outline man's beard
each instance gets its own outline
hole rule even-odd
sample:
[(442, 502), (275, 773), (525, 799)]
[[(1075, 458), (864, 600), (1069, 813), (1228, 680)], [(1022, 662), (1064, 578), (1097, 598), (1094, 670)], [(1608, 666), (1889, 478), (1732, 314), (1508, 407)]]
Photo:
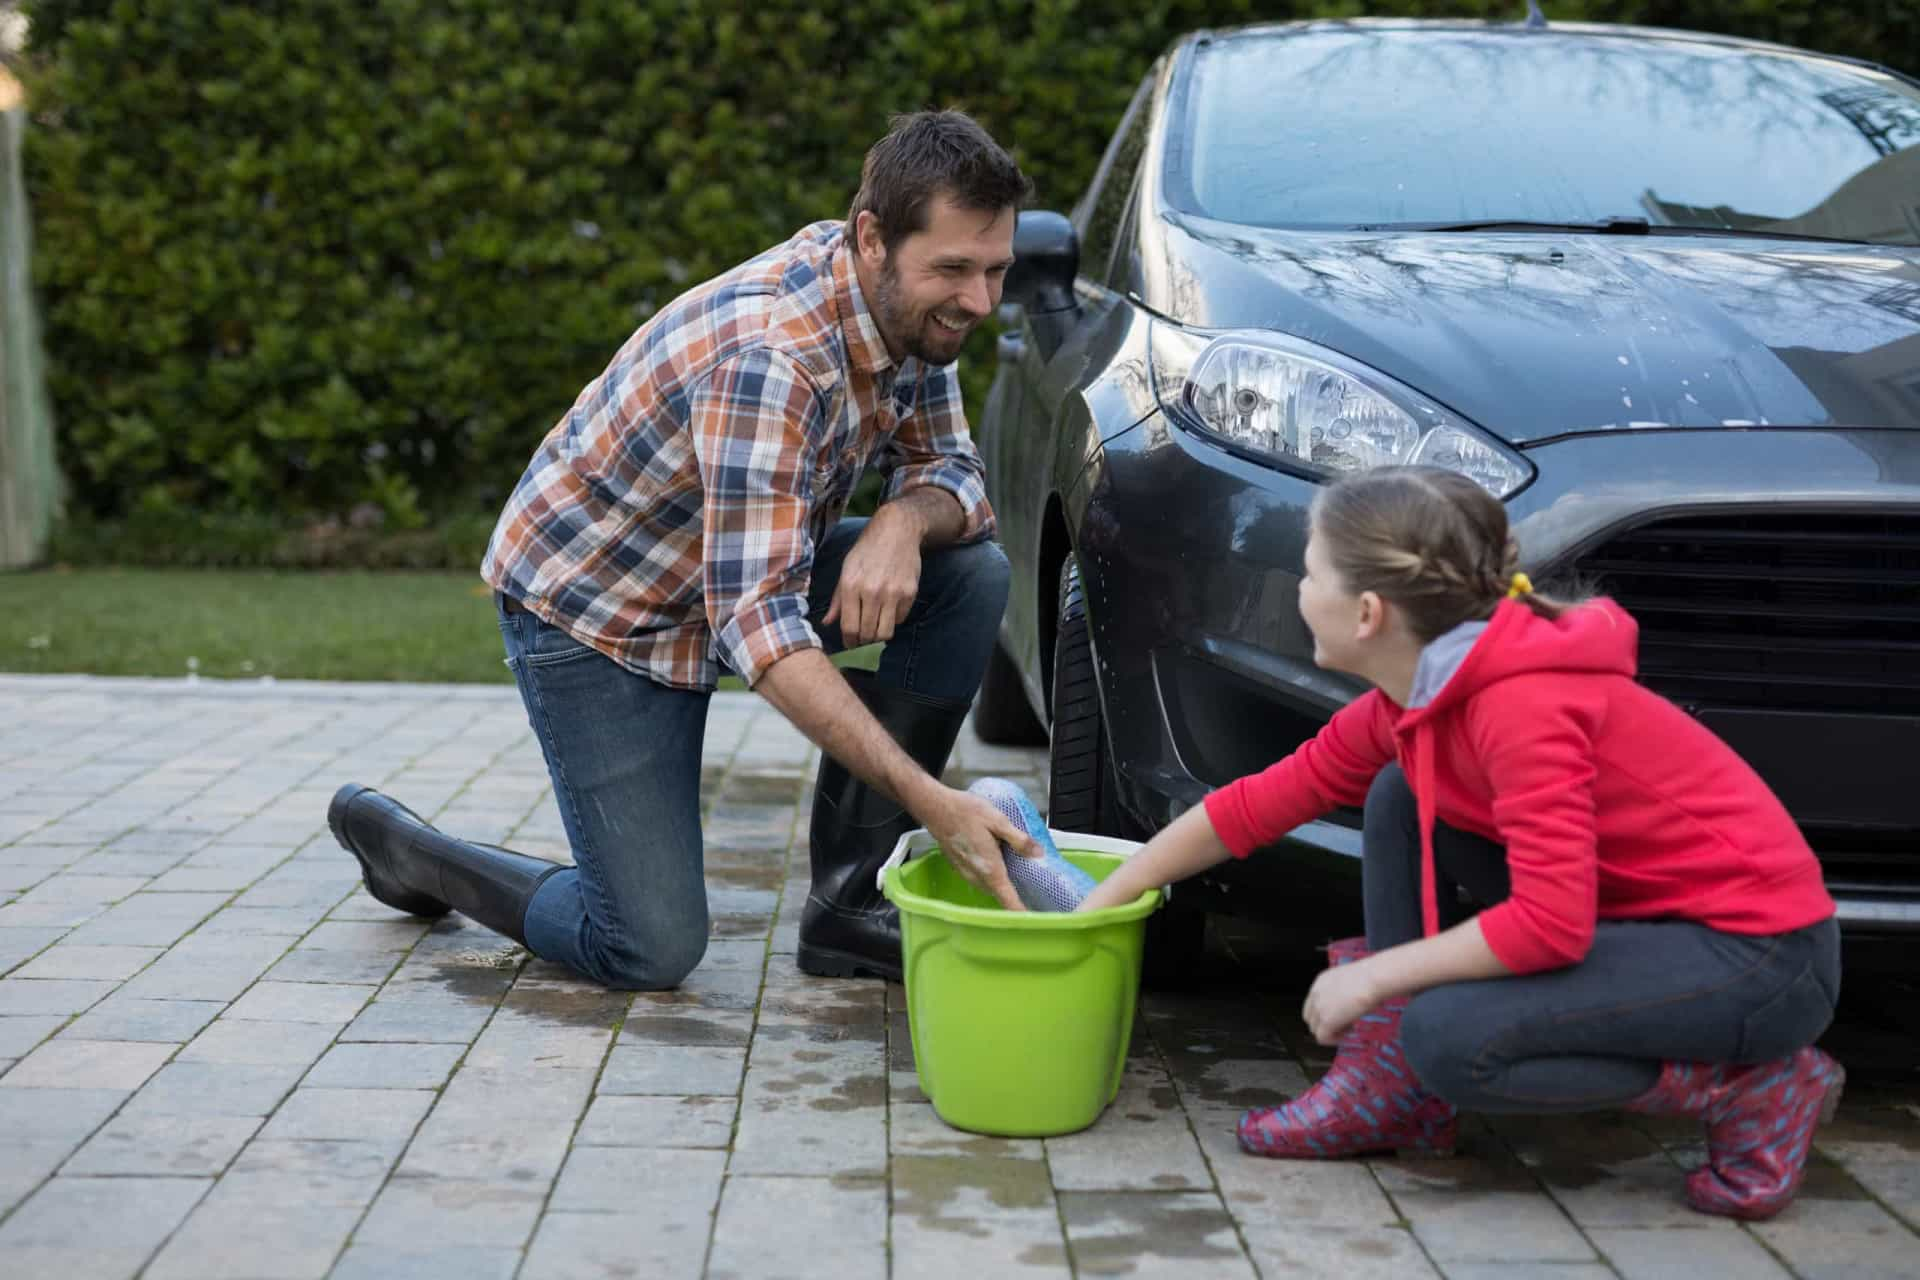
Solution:
[[(932, 366), (948, 366), (958, 358), (961, 345), (972, 330), (954, 331), (939, 327), (930, 310), (916, 317), (902, 299), (897, 268), (889, 254), (882, 266), (876, 286), (872, 309), (883, 338), (906, 355)], [(952, 344), (950, 348), (932, 345), (943, 339)]]

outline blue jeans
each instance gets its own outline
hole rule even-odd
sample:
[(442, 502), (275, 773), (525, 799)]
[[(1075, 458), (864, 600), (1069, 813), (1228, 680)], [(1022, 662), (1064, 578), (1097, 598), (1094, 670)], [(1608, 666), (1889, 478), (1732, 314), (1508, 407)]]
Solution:
[[(650, 990), (674, 987), (699, 963), (707, 946), (709, 920), (703, 870), (699, 783), (709, 693), (676, 689), (636, 674), (530, 613), (498, 608), (507, 657), (545, 759), (576, 866), (547, 878), (528, 907), (524, 933), (531, 951), (613, 988)], [(948, 547), (925, 554), (916, 604), (885, 647), (875, 679), (883, 685), (945, 698), (971, 699), (977, 690), (1003, 614), (1008, 584), (1008, 564), (997, 543)], [(822, 625), (846, 556), (867, 521), (842, 519), (817, 548), (809, 593), (809, 617), (829, 653), (844, 647), (838, 628)]]
[[(1832, 1020), (1840, 983), (1839, 932), (1832, 918), (1779, 936), (1736, 935), (1680, 920), (1600, 921), (1587, 957), (1562, 970), (1434, 987), (1410, 999), (1400, 1027), (1406, 1057), (1425, 1087), (1460, 1108), (1489, 1113), (1570, 1112), (1619, 1106), (1651, 1090), (1664, 1060), (1751, 1064), (1778, 1059), (1813, 1043)], [(1420, 844), (1415, 799), (1398, 765), (1389, 765), (1374, 782), (1366, 803), (1363, 845), (1364, 898), (1369, 945), (1374, 951), (1420, 938)], [(1474, 908), (1456, 903), (1456, 887), (1481, 907), (1495, 905), (1510, 893), (1504, 848), (1470, 833), (1436, 823), (1434, 851), (1443, 927), (1467, 918)]]

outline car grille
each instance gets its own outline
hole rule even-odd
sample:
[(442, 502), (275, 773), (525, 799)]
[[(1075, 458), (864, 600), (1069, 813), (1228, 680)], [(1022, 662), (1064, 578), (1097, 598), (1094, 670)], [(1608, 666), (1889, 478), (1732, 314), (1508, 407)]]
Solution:
[(1641, 625), (1641, 677), (1648, 686), (1684, 706), (1909, 715), (1920, 714), (1920, 515), (1743, 513), (1666, 519), (1617, 535), (1575, 564), (1580, 577), (1633, 613)]
[(1916, 881), (1913, 841), (1908, 833), (1879, 833), (1814, 826), (1803, 832), (1821, 860), (1825, 880), (1830, 891), (1867, 895), (1895, 894), (1909, 897)]

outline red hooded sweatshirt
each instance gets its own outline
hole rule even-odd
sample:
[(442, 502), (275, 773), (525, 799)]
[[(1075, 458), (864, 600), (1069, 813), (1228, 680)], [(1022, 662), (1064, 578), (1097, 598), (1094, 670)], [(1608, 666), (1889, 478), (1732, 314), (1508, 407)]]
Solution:
[(1446, 683), (1427, 704), (1406, 710), (1373, 689), (1338, 712), (1316, 737), (1270, 768), (1213, 791), (1204, 802), (1215, 832), (1239, 858), (1340, 805), (1361, 805), (1379, 769), (1398, 759), (1417, 799), (1422, 835), (1422, 903), (1426, 934), (1437, 932), (1432, 843), (1435, 819), (1505, 846), (1512, 896), (1478, 915), (1487, 944), (1507, 969), (1524, 974), (1578, 963), (1588, 953), (1597, 919), (1684, 919), (1736, 934), (1767, 935), (1806, 927), (1835, 913), (1816, 859), (1780, 801), (1736, 753), (1691, 716), (1635, 682), (1638, 624), (1611, 600), (1599, 598), (1549, 621), (1518, 602), (1503, 602)]

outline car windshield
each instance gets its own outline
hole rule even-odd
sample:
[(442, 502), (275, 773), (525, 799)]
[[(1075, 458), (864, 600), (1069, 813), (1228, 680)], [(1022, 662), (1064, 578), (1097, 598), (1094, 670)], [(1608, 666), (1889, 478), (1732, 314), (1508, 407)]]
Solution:
[(1215, 39), (1197, 48), (1168, 159), (1168, 192), (1176, 208), (1248, 225), (1346, 227), (1488, 221), (1598, 224), (1608, 218), (1644, 218), (1651, 226), (1758, 232), (1911, 245), (1920, 241), (1920, 89), (1884, 72), (1834, 59), (1697, 42), (1550, 32), (1333, 29)]

